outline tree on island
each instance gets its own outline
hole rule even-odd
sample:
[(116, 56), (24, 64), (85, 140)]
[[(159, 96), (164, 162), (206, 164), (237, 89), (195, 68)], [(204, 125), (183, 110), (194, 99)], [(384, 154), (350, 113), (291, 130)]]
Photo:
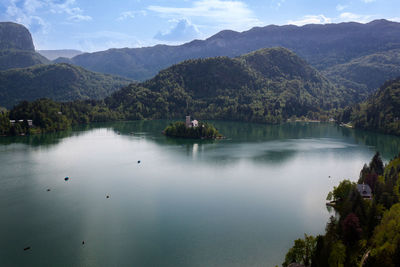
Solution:
[(197, 126), (187, 126), (184, 122), (178, 121), (179, 122), (172, 123), (164, 129), (163, 134), (167, 135), (166, 136), (183, 138), (202, 139), (216, 139), (222, 137), (216, 129), (215, 127), (208, 123), (204, 122), (199, 122)]

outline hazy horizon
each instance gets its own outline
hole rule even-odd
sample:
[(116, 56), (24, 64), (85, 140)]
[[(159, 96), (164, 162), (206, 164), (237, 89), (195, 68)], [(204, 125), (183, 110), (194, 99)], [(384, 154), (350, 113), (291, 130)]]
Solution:
[(132, 48), (153, 46), (158, 44), (177, 45), (196, 39), (206, 39), (222, 30), (245, 31), (257, 26), (262, 27), (269, 25), (291, 25), (320, 24), (348, 22), (356, 22), (365, 23), (378, 19), (386, 19), (392, 21), (400, 21), (399, 17), (396, 11), (400, 9), (400, 3), (395, 0), (335, 0), (328, 3), (317, 3), (311, 0), (276, 0), (262, 1), (258, 0), (232, 1), (219, 0), (173, 1), (156, 0), (146, 1), (137, 0), (123, 3), (119, 2), (98, 1), (95, 5), (87, 0), (2, 0), (0, 4), (0, 21), (10, 21), (22, 24), (30, 30), (33, 38), (36, 50), (48, 50), (73, 49), (88, 52), (102, 51), (112, 48)]

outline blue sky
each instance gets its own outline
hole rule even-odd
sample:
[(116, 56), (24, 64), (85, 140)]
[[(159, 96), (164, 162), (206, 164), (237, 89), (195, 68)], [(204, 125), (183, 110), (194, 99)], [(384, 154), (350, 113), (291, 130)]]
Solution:
[(271, 24), (281, 25), (288, 24), (302, 25), (310, 23), (332, 23), (352, 21), (365, 22), (383, 18), (400, 22), (400, 0), (264, 0), (197, 0), (193, 1), (185, 0), (129, 0), (122, 1), (84, 0), (0, 0), (0, 21), (13, 21), (25, 25), (31, 32), (37, 49), (61, 49), (65, 48), (76, 49), (90, 52), (112, 48), (149, 46), (157, 44), (179, 44), (195, 39), (204, 39), (224, 29), (229, 29), (239, 31), (247, 30), (255, 26), (265, 26)]

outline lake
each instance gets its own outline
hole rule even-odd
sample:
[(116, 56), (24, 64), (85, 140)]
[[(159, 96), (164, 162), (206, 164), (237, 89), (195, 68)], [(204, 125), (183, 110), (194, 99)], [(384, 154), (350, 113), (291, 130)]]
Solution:
[(325, 199), (328, 192), (343, 179), (357, 180), (362, 167), (378, 149), (386, 162), (399, 152), (400, 138), (392, 136), (344, 128), (332, 124), (314, 123), (290, 123), (279, 125), (269, 125), (215, 121), (214, 125), (227, 139), (214, 141), (171, 139), (160, 134), (169, 121), (139, 121), (89, 125), (63, 132), (25, 137), (0, 137), (0, 266), (273, 266), (281, 264), (293, 241), (306, 233), (315, 235), (323, 233), (330, 214), (325, 207)]

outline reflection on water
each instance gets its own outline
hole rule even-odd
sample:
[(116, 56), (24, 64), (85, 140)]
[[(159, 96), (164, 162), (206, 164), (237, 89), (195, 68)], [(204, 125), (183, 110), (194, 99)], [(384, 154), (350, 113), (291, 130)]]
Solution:
[[(308, 123), (291, 123), (280, 125), (269, 125), (218, 121), (212, 122), (227, 139), (221, 140), (195, 140), (167, 138), (160, 133), (170, 121), (138, 121), (94, 124), (75, 128), (71, 131), (24, 137), (0, 137), (0, 210), (2, 214), (0, 222), (0, 266), (273, 266), (281, 263), (285, 253), (295, 239), (306, 233), (315, 235), (323, 231), (329, 215), (325, 206), (325, 196), (342, 178), (356, 180), (363, 165), (378, 149), (387, 161), (399, 152), (400, 138), (368, 132), (348, 129), (328, 124)], [(22, 251), (26, 246), (32, 246), (30, 251)], [(65, 176), (70, 176), (69, 182), (63, 181)]]
[[(72, 130), (38, 135), (9, 137), (0, 137), (0, 145), (7, 145), (19, 143), (35, 146), (49, 146), (56, 145), (65, 138), (86, 134), (86, 131), (105, 128), (119, 134), (123, 137), (131, 139), (142, 139), (147, 138), (160, 145), (168, 145), (189, 146), (188, 153), (195, 155), (205, 145), (210, 145), (216, 142), (233, 144), (246, 142), (255, 143), (251, 150), (255, 160), (262, 158), (269, 160), (290, 157), (293, 153), (309, 149), (332, 149), (347, 146), (361, 145), (373, 149), (378, 147), (383, 158), (388, 160), (399, 154), (400, 138), (390, 135), (386, 135), (369, 131), (356, 130), (331, 124), (315, 123), (289, 123), (278, 125), (267, 125), (251, 123), (211, 121), (222, 134), (226, 135), (227, 140), (202, 140), (178, 139), (164, 137), (160, 132), (172, 121), (162, 120), (156, 121), (142, 121), (99, 123), (77, 126)], [(241, 157), (248, 152), (241, 150), (240, 145), (228, 148), (235, 151), (225, 155), (234, 158), (236, 154)], [(283, 140), (284, 143), (277, 143), (276, 140)], [(335, 142), (338, 138), (341, 142)], [(207, 148), (212, 149), (213, 145)], [(239, 151), (244, 154), (236, 153)]]

